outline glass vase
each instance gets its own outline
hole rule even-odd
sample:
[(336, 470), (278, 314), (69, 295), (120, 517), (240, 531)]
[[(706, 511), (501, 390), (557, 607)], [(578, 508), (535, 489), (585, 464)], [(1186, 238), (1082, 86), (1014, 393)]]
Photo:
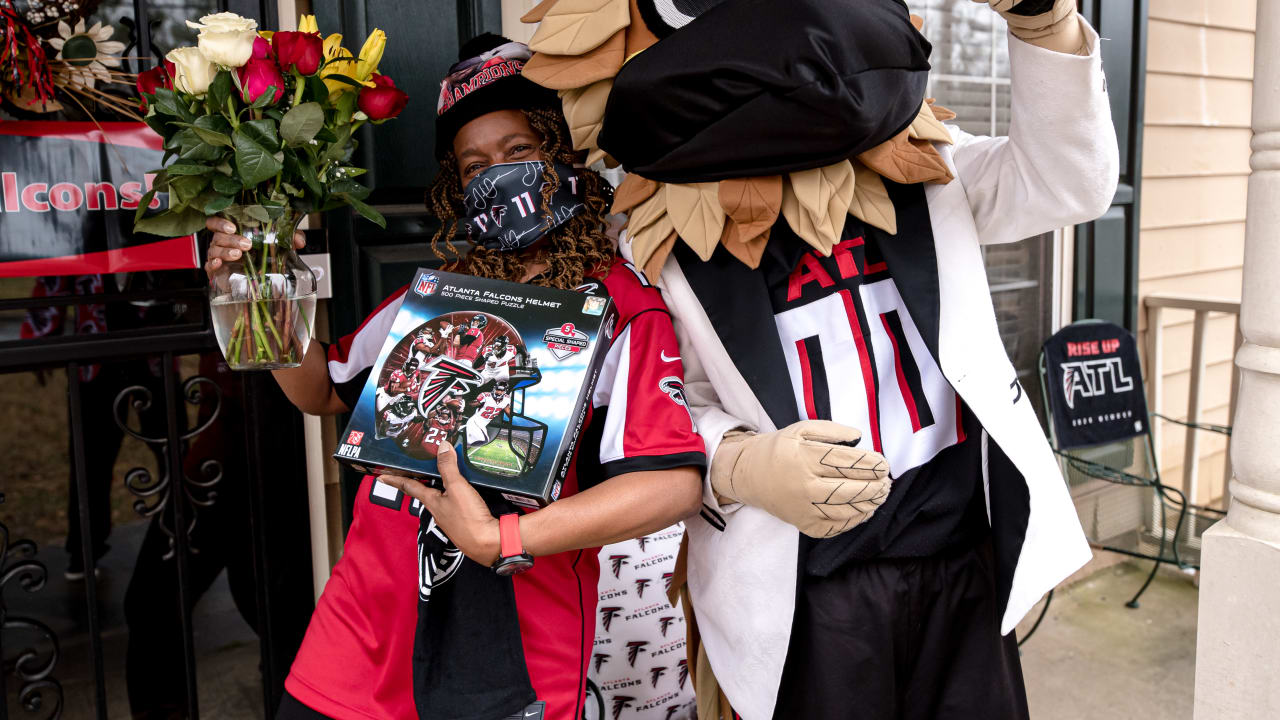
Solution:
[(229, 366), (235, 370), (264, 370), (298, 367), (309, 344), (314, 327), (317, 286), (316, 274), (297, 255), (291, 238), (304, 214), (286, 208), (276, 217), (266, 216), (261, 205), (245, 208), (234, 206), (218, 214), (237, 224), (239, 234), (249, 239), (253, 245), (235, 261), (225, 261), (211, 274), (209, 294), (213, 326), (220, 346)]

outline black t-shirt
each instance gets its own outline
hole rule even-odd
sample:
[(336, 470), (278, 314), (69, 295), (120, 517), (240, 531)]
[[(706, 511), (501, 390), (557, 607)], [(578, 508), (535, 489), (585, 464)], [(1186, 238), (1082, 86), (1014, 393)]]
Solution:
[(981, 475), (980, 426), (943, 376), (922, 337), (876, 245), (893, 239), (849, 216), (843, 238), (830, 257), (823, 257), (791, 233), (776, 233), (767, 246), (760, 267), (766, 278), (777, 331), (801, 418), (831, 420), (862, 430), (860, 446), (875, 449), (888, 458), (894, 488), (870, 521), (834, 539), (805, 541), (806, 569), (811, 574), (827, 575), (847, 562), (880, 558), (925, 557), (961, 543), (976, 541), (988, 529)]

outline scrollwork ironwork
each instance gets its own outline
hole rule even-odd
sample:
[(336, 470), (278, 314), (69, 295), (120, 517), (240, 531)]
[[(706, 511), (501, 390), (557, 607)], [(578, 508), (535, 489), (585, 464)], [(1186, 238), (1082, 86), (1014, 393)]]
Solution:
[(11, 541), (8, 527), (0, 522), (0, 631), (10, 638), (14, 630), (29, 636), (33, 635), (40, 641), (48, 645), (47, 653), (39, 651), (34, 646), (22, 648), (14, 662), (14, 675), (23, 683), (18, 691), (19, 702), (25, 711), (34, 714), (49, 711), (44, 717), (50, 720), (61, 718), (63, 706), (63, 690), (59, 681), (53, 678), (52, 674), (60, 656), (60, 645), (56, 634), (45, 624), (30, 618), (9, 616), (3, 592), (14, 580), (24, 592), (33, 593), (42, 589), (47, 581), (48, 573), (44, 564), (35, 559), (36, 544), (28, 540)]
[[(117, 396), (113, 405), (113, 416), (116, 423), (124, 432), (146, 444), (153, 451), (161, 465), (157, 474), (145, 467), (135, 467), (127, 472), (124, 481), (126, 488), (137, 498), (133, 504), (135, 512), (147, 518), (159, 515), (157, 525), (168, 538), (168, 549), (163, 559), (172, 559), (176, 552), (176, 541), (170, 514), (163, 513), (172, 498), (173, 486), (169, 473), (169, 439), (167, 433), (156, 437), (148, 433), (141, 418), (151, 409), (155, 398), (152, 388), (142, 385), (133, 385), (122, 390)], [(199, 463), (199, 477), (192, 477), (183, 472), (180, 478), (181, 491), (188, 507), (186, 534), (188, 548), (193, 555), (200, 551), (192, 541), (199, 515), (199, 509), (213, 507), (218, 497), (215, 487), (223, 480), (222, 464), (217, 459), (205, 459)], [(180, 445), (177, 452), (183, 452), (187, 443), (211, 427), (218, 418), (222, 404), (221, 389), (213, 380), (202, 376), (192, 376), (182, 383), (181, 394), (186, 405), (199, 408), (209, 404), (212, 408), (195, 426), (178, 434)], [(131, 407), (138, 417), (139, 428), (131, 427), (128, 421)]]

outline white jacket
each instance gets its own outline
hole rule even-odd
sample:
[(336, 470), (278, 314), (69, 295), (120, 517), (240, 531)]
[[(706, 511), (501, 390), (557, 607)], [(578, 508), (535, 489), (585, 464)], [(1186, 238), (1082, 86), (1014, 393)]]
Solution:
[[(991, 453), (1003, 452), (999, 467), (1017, 469), (1020, 517), (991, 517), (993, 525), (1006, 521), (1025, 531), (1020, 546), (997, 548), (997, 565), (1003, 551), (1012, 578), (1001, 630), (1007, 634), (1046, 592), (1088, 561), (1091, 555), (1057, 464), (1001, 342), (981, 254), (981, 244), (1011, 242), (1097, 218), (1109, 208), (1118, 180), (1118, 151), (1095, 32), (1087, 28), (1091, 52), (1087, 57), (1055, 53), (1009, 37), (1012, 78), (1012, 112), (1009, 137), (976, 137), (950, 127), (956, 145), (937, 147), (957, 177), (953, 182), (926, 188), (939, 274), (940, 317), (936, 344), (940, 370), (983, 425), (983, 475), (991, 514)], [(705, 513), (686, 524), (690, 542), (689, 579), (700, 632), (715, 673), (733, 707), (748, 720), (768, 720), (772, 716), (787, 651), (795, 604), (798, 530), (756, 507), (718, 504), (708, 484), (704, 492)], [(776, 428), (725, 349), (674, 256), (663, 267), (660, 283), (676, 322), (686, 374), (686, 394), (711, 458), (725, 432), (743, 427), (765, 433)]]

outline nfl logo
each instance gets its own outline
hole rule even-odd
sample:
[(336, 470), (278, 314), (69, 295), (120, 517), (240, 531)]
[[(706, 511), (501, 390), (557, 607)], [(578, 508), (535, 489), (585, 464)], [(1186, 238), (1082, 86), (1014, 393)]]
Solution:
[(437, 275), (433, 274), (428, 274), (420, 277), (415, 287), (415, 291), (418, 295), (423, 296), (433, 295), (437, 291), (439, 279)]

